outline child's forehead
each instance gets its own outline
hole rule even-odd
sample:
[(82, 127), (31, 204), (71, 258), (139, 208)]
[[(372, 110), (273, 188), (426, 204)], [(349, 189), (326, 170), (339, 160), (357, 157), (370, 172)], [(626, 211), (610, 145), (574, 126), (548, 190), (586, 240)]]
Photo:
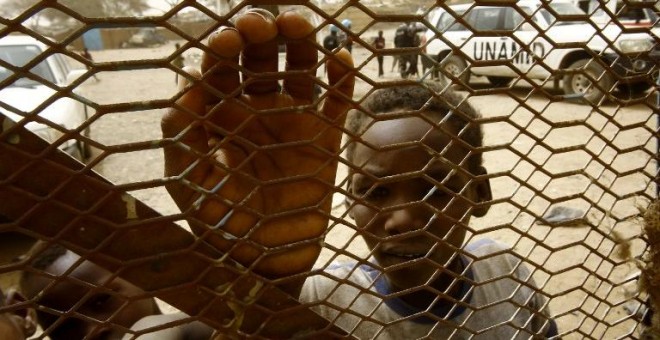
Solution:
[(424, 118), (417, 116), (408, 116), (382, 120), (374, 121), (366, 128), (362, 134), (361, 139), (374, 146), (382, 147), (386, 147), (403, 143), (416, 143), (439, 147), (448, 143), (452, 137), (456, 135), (456, 131), (449, 123), (445, 122), (434, 123)]
[(46, 269), (50, 274), (57, 275), (62, 275), (67, 273), (67, 276), (74, 277), (90, 283), (96, 283), (110, 274), (108, 272), (90, 261), (83, 259), (78, 255), (68, 250), (67, 252), (55, 261)]

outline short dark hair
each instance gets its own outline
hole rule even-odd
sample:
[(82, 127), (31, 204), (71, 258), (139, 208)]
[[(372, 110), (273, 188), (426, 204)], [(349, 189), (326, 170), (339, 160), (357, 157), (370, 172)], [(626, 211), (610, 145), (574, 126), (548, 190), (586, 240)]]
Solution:
[[(59, 244), (52, 244), (46, 245), (46, 243), (42, 241), (37, 241), (27, 253), (28, 258), (31, 259), (30, 265), (33, 269), (44, 270), (54, 263), (56, 260), (65, 255), (68, 250)], [(20, 272), (19, 284), (21, 291), (26, 297), (30, 298), (34, 297), (29, 287), (30, 281), (35, 274), (29, 270), (24, 270)]]
[[(356, 139), (376, 120), (381, 116), (398, 111), (420, 111), (420, 117), (425, 117), (432, 120), (431, 123), (438, 124), (444, 119), (452, 126), (462, 141), (474, 149), (483, 145), (483, 135), (481, 126), (477, 121), (480, 117), (476, 109), (458, 94), (448, 89), (443, 89), (439, 84), (428, 82), (422, 82), (414, 85), (394, 86), (377, 90), (368, 96), (363, 102), (360, 109), (351, 110), (347, 118), (346, 127), (352, 138)], [(482, 157), (480, 152), (473, 152), (468, 160), (469, 169), (475, 169), (482, 164)], [(357, 143), (351, 141), (347, 148), (347, 157), (349, 161), (353, 159), (353, 155)], [(401, 117), (397, 115), (390, 118)]]

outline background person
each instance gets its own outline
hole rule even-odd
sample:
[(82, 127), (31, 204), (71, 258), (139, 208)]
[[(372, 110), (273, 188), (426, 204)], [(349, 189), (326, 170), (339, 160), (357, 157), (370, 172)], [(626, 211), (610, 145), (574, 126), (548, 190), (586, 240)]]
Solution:
[(28, 254), (31, 259), (32, 268), (56, 276), (66, 276), (57, 281), (32, 270), (24, 270), (20, 277), (20, 288), (27, 299), (34, 299), (36, 303), (63, 313), (67, 313), (82, 300), (75, 313), (55, 325), (60, 316), (41, 310), (37, 311), (38, 322), (52, 340), (71, 340), (98, 337), (120, 337), (124, 332), (114, 325), (130, 328), (135, 322), (149, 315), (162, 314), (153, 298), (137, 298), (145, 293), (137, 287), (89, 261), (83, 260), (76, 254), (57, 244), (47, 245), (42, 241), (38, 241), (31, 249)]
[[(374, 39), (373, 43), (373, 47), (378, 50), (383, 50), (386, 46), (385, 38), (384, 38), (382, 29), (378, 31), (378, 36)], [(377, 55), (378, 67), (378, 74), (379, 78), (384, 76), (384, 72), (383, 67), (384, 57), (381, 53)]]
[[(33, 308), (21, 308), (19, 309), (0, 313), (0, 339), (5, 340), (25, 340), (36, 332), (36, 314)], [(6, 295), (0, 288), (0, 308), (2, 308), (24, 302), (26, 301), (16, 290), (10, 290)]]

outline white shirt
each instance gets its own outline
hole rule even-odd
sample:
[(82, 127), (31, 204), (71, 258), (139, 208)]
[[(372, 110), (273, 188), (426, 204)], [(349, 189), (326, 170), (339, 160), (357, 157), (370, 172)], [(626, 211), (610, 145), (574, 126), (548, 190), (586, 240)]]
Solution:
[[(461, 257), (466, 269), (463, 275), (471, 282), (464, 281), (458, 295), (453, 298), (461, 302), (448, 306), (433, 306), (426, 310), (416, 309), (394, 295), (386, 279), (373, 267), (368, 264), (359, 265), (354, 262), (334, 263), (319, 274), (308, 278), (303, 288), (300, 300), (313, 306), (312, 309), (358, 339), (411, 339), (422, 338), (445, 339), (521, 339), (557, 336), (556, 324), (546, 316), (545, 300), (537, 291), (528, 269), (506, 247), (491, 240), (484, 239), (466, 246)], [(338, 284), (337, 279), (346, 281)]]

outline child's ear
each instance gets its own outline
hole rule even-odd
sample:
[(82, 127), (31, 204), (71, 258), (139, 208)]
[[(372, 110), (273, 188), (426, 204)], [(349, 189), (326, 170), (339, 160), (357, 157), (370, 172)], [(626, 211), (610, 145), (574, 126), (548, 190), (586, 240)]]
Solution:
[[(488, 211), (490, 207), (490, 204), (483, 204), (483, 202), (487, 202), (492, 200), (492, 194), (489, 180), (490, 179), (487, 178), (476, 181), (475, 186), (476, 202), (480, 203), (480, 205), (475, 207), (472, 212), (472, 216), (480, 217), (484, 216)], [(476, 170), (475, 176), (487, 175), (486, 169), (482, 166), (479, 166)]]
[[(37, 317), (35, 309), (26, 307), (21, 309), (11, 312), (20, 326), (26, 338), (32, 336), (36, 332), (37, 324)], [(26, 302), (26, 300), (17, 290), (11, 289), (8, 293), (6, 297), (7, 305), (11, 305), (18, 304)]]

